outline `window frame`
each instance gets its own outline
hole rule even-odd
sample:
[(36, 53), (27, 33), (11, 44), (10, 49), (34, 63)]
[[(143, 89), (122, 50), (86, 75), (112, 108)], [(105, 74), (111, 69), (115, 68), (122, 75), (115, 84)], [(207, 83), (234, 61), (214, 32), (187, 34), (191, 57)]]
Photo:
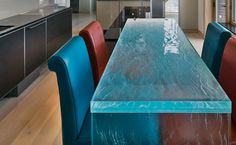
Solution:
[(236, 25), (236, 0), (232, 0), (230, 9), (231, 13), (231, 23), (235, 25)]

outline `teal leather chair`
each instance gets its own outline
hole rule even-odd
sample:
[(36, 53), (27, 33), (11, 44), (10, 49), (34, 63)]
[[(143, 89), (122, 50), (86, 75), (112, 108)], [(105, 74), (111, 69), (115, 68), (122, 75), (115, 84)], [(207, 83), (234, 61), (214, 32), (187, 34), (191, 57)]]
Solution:
[(62, 125), (63, 145), (90, 145), (90, 136), (91, 129), (89, 107), (91, 98), (94, 92), (94, 84), (92, 70), (90, 64), (89, 57), (85, 43), (82, 37), (78, 36), (73, 38), (66, 44), (54, 55), (50, 58), (48, 62), (48, 66), (50, 70), (56, 72), (59, 89), (61, 109)]
[(219, 73), (222, 57), (225, 46), (228, 40), (231, 36), (231, 33), (226, 29), (222, 26), (216, 22), (211, 22), (213, 23), (208, 24), (207, 30), (203, 46), (202, 57), (203, 60), (210, 70), (215, 77), (217, 80), (219, 76)]

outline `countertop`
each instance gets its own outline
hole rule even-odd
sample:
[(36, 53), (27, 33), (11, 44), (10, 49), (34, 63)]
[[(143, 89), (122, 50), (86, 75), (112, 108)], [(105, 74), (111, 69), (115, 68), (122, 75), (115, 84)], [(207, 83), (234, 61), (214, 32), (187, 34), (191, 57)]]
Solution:
[(195, 50), (178, 25), (173, 19), (128, 19), (123, 29), (105, 70), (101, 79), (97, 87), (91, 102), (91, 112), (94, 113), (231, 113), (231, 102), (226, 94)]
[(32, 23), (39, 20), (54, 14), (58, 12), (62, 11), (68, 8), (69, 7), (53, 5), (52, 6), (48, 6), (34, 10), (20, 14), (10, 17), (3, 19), (0, 20), (0, 26), (13, 26), (13, 27), (0, 31), (0, 35), (2, 35), (9, 32), (24, 26)]
[(221, 25), (230, 31), (235, 35), (236, 35), (236, 25), (234, 25), (230, 23), (220, 23)]

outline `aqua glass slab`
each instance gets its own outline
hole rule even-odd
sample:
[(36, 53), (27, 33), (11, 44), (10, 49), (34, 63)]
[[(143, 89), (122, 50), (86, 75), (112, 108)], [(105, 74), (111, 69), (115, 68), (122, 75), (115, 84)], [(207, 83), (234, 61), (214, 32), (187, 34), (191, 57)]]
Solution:
[(150, 113), (92, 113), (92, 117), (91, 121), (92, 125), (92, 145), (231, 145), (231, 133), (230, 114), (206, 113)]
[(231, 102), (219, 84), (195, 50), (178, 25), (173, 19), (128, 19), (111, 56), (108, 64), (94, 94), (91, 104), (91, 112), (94, 113), (231, 113)]

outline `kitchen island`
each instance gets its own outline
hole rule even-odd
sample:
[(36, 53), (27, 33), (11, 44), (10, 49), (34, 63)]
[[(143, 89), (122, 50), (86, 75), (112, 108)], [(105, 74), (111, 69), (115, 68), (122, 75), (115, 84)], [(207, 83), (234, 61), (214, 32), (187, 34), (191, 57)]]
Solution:
[(40, 72), (40, 66), (46, 62), (49, 57), (71, 38), (72, 34), (72, 17), (71, 8), (66, 7), (62, 6), (52, 5), (53, 6), (48, 6), (27, 12), (14, 16), (0, 20), (0, 74), (1, 78), (0, 83), (0, 98), (7, 96), (17, 96), (35, 80), (39, 76)]
[(231, 123), (231, 101), (195, 50), (174, 19), (128, 19), (126, 23), (108, 63), (103, 75), (97, 87), (91, 102), (92, 140), (92, 145), (109, 145), (114, 144), (131, 145), (135, 144), (144, 145), (193, 145), (197, 144), (206, 145), (231, 145), (230, 133)]

